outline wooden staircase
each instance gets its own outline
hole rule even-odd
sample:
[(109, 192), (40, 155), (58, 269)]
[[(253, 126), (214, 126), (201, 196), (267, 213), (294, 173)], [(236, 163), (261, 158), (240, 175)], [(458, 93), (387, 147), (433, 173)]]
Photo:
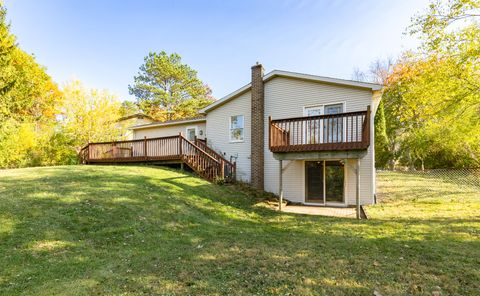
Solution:
[(90, 143), (81, 149), (79, 156), (81, 164), (110, 163), (184, 163), (189, 167), (197, 174), (203, 178), (211, 182), (218, 182), (220, 181), (231, 182), (235, 180), (236, 164), (229, 161), (209, 147), (207, 144), (200, 140), (190, 141), (181, 134), (174, 136), (125, 141)]
[(202, 150), (208, 154), (213, 158), (219, 162), (221, 166), (221, 170), (223, 170), (222, 175), (224, 175), (226, 181), (234, 181), (235, 179), (236, 167), (236, 163), (234, 162), (229, 161), (226, 159), (220, 154), (208, 146), (205, 140), (201, 140), (196, 138), (194, 142), (196, 146), (197, 146)]

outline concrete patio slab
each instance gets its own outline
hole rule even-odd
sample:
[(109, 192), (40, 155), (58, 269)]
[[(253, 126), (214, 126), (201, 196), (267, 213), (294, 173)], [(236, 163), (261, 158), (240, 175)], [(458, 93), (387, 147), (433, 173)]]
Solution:
[(317, 206), (295, 205), (285, 205), (282, 210), (283, 212), (299, 214), (313, 215), (334, 217), (349, 218), (356, 218), (356, 213), (355, 208), (345, 207), (337, 207)]

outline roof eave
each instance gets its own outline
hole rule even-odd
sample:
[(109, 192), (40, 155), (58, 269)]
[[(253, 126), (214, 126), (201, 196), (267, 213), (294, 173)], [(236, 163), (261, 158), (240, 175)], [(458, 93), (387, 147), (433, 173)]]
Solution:
[(384, 86), (374, 83), (362, 82), (350, 80), (321, 76), (293, 72), (278, 70), (274, 70), (264, 75), (264, 80), (265, 82), (274, 78), (275, 77), (280, 77), (295, 78), (300, 79), (320, 82), (333, 84), (361, 88), (369, 89), (373, 91), (377, 90), (381, 90)]
[[(263, 80), (266, 82), (276, 77), (282, 77), (293, 78), (326, 83), (353, 87), (367, 89), (374, 91), (382, 90), (383, 86), (378, 84), (372, 83), (354, 81), (321, 76), (278, 70), (274, 70), (264, 75)], [(251, 83), (250, 83), (235, 91), (216, 101), (203, 109), (199, 110), (199, 113), (204, 115), (208, 112), (224, 104), (247, 91), (251, 88)]]
[(242, 87), (233, 92), (218, 100), (208, 106), (201, 109), (199, 111), (200, 114), (205, 114), (210, 110), (216, 108), (220, 106), (239, 95), (243, 94), (244, 93), (250, 89), (251, 85), (250, 83)]
[(206, 121), (206, 118), (199, 118), (195, 119), (192, 119), (179, 121), (167, 123), (152, 123), (140, 125), (132, 126), (127, 129), (134, 130), (145, 129), (159, 127), (169, 126), (180, 125), (189, 123), (204, 122)]

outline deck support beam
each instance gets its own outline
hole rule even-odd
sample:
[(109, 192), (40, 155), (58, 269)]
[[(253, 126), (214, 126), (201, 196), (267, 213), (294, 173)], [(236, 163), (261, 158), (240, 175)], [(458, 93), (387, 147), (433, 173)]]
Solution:
[(361, 219), (361, 215), (360, 210), (361, 212), (360, 205), (360, 159), (357, 159), (356, 162), (355, 172), (356, 174), (356, 217), (357, 219)]
[(281, 160), (279, 160), (279, 207), (279, 211), (282, 211), (283, 197), (283, 161)]
[(273, 157), (278, 160), (318, 160), (341, 159), (354, 159), (363, 158), (367, 154), (367, 150), (354, 150), (350, 151), (322, 151), (300, 152), (273, 153)]

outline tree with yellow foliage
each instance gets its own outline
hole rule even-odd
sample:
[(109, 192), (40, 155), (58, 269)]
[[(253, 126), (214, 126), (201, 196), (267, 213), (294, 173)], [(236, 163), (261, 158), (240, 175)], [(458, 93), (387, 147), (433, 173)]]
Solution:
[(63, 88), (64, 99), (61, 114), (59, 117), (59, 124), (66, 136), (71, 139), (74, 144), (74, 147), (78, 152), (82, 146), (90, 142), (107, 141), (117, 140), (119, 136), (122, 132), (116, 123), (121, 116), (121, 103), (116, 96), (105, 90), (88, 89), (84, 87), (80, 81), (75, 80), (66, 84)]
[[(386, 121), (388, 144), (377, 147), (378, 154), (387, 155), (392, 163), (406, 164), (411, 168), (438, 167), (480, 167), (480, 0), (454, 0), (445, 2), (435, 1), (430, 5), (427, 13), (416, 17), (410, 29), (412, 34), (417, 34), (423, 43), (417, 52), (405, 53), (396, 64), (387, 79), (383, 99), (383, 105)], [(385, 163), (378, 163), (380, 167), (387, 165), (386, 158), (379, 158)]]

